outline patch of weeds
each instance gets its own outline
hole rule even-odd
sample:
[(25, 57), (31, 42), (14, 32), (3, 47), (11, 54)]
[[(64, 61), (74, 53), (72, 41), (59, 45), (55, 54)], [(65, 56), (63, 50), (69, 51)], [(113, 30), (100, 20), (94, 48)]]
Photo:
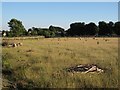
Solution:
[(26, 78), (25, 74), (25, 70), (26, 66), (24, 65), (16, 67), (14, 72), (16, 77), (16, 80), (25, 79)]
[(34, 50), (30, 49), (25, 52), (34, 52)]
[(9, 76), (13, 75), (13, 70), (9, 62), (5, 60), (5, 61), (2, 62), (2, 74)]
[(18, 80), (16, 83), (17, 88), (20, 89), (26, 88), (30, 87), (27, 81), (23, 80)]
[(32, 70), (37, 73), (37, 72), (41, 71), (45, 71), (44, 70), (42, 67), (35, 66), (31, 68), (33, 69)]
[(36, 60), (34, 59), (29, 59), (31, 60), (27, 63), (34, 64), (35, 64), (39, 62), (37, 58)]

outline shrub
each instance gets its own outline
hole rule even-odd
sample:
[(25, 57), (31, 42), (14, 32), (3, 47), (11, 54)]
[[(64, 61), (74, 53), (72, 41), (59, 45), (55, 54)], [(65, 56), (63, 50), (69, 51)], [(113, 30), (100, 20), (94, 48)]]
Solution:
[(10, 44), (7, 42), (2, 42), (2, 46), (8, 46)]

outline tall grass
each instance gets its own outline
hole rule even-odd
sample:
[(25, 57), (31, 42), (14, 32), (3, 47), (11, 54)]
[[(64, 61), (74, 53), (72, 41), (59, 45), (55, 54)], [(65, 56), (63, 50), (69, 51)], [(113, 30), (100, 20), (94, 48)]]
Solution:
[[(117, 67), (118, 61), (118, 39), (116, 38), (105, 38), (109, 40), (108, 42), (104, 41), (103, 38), (99, 38), (96, 40), (92, 38), (84, 38), (80, 39), (72, 38), (60, 38), (59, 40), (56, 38), (50, 38), (50, 39), (30, 40), (13, 40), (10, 42), (22, 42), (23, 44), (24, 45), (16, 48), (2, 48), (3, 52), (2, 56), (3, 58), (3, 69), (6, 64), (7, 63), (14, 72), (13, 71), (13, 76), (14, 80), (9, 79), (11, 82), (16, 83), (23, 86), (20, 87), (29, 87), (50, 88), (116, 88), (118, 84), (118, 65)], [(65, 68), (67, 68), (75, 65), (78, 64), (96, 64), (98, 65), (106, 71), (103, 73), (86, 73), (88, 74), (80, 73), (74, 73), (66, 72)], [(8, 79), (8, 77), (4, 77), (6, 78)], [(96, 43), (99, 42), (99, 44)]]

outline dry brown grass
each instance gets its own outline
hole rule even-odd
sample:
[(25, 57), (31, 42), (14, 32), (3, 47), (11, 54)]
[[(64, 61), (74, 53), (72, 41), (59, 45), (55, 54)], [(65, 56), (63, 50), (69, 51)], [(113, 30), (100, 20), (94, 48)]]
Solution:
[[(13, 69), (14, 70), (14, 74), (13, 79), (8, 78), (13, 82), (24, 80), (25, 83), (28, 83), (27, 87), (31, 87), (34, 86), (38, 87), (67, 88), (96, 88), (112, 88), (117, 87), (118, 83), (118, 69), (117, 65), (118, 61), (118, 38), (104, 38), (108, 41), (107, 42), (101, 38), (76, 38), (47, 38), (49, 39), (31, 40), (12, 40), (12, 42), (19, 42), (23, 43), (23, 46), (15, 48), (2, 48), (3, 52), (2, 57), (3, 55), (3, 63), (4, 67), (5, 65)], [(77, 64), (96, 64), (100, 66), (106, 70), (105, 72), (100, 74), (96, 73), (93, 74), (89, 73), (85, 74), (77, 73), (73, 74), (65, 71), (64, 69), (68, 67), (73, 66)], [(96, 43), (99, 42), (99, 44)]]

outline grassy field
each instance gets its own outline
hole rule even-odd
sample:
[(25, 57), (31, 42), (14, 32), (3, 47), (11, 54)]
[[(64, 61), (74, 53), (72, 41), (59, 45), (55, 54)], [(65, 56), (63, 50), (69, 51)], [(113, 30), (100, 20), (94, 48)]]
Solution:
[[(118, 84), (118, 38), (66, 38), (49, 38), (43, 39), (45, 38), (37, 40), (38, 39), (24, 40), (7, 40), (10, 42), (19, 42), (23, 43), (23, 46), (15, 47), (17, 48), (9, 47), (3, 47), (2, 50), (2, 56), (3, 70), (7, 70), (12, 72), (8, 72), (4, 75), (3, 73), (3, 87), (8, 84), (8, 81), (12, 83), (18, 87), (33, 88), (31, 87), (48, 88), (117, 88)], [(96, 64), (105, 69), (104, 73), (86, 73), (88, 74), (82, 73), (76, 73), (66, 72), (65, 68), (67, 68), (71, 66), (77, 65), (78, 64)]]

